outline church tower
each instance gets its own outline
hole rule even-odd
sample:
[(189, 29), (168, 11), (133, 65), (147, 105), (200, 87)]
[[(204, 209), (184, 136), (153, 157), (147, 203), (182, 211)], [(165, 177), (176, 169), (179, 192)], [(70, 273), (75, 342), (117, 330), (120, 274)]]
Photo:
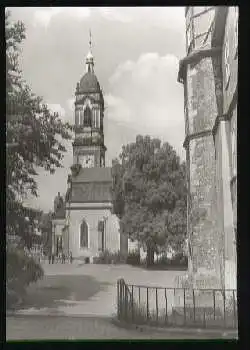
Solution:
[(86, 57), (86, 71), (81, 80), (77, 83), (75, 95), (75, 139), (73, 143), (73, 164), (80, 164), (82, 168), (105, 167), (105, 156), (106, 148), (104, 144), (103, 119), (104, 117), (104, 103), (103, 94), (99, 83), (94, 71), (94, 59), (91, 47), (91, 34), (90, 32), (89, 51)]

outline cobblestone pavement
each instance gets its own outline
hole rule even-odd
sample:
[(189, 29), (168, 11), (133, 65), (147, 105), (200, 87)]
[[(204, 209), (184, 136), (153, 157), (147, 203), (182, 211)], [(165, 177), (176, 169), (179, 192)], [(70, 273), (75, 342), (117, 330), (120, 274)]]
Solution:
[(74, 317), (38, 316), (15, 316), (6, 318), (6, 340), (45, 340), (56, 339), (60, 340), (87, 339), (167, 339), (206, 339), (221, 338), (217, 335), (205, 334), (179, 334), (168, 332), (144, 331), (125, 329), (118, 327), (111, 322), (111, 319), (107, 318), (95, 318), (91, 317), (85, 318)]

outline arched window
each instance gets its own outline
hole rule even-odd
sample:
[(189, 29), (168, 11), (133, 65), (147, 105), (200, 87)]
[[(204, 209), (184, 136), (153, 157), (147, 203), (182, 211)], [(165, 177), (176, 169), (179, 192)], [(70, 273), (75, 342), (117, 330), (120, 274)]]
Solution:
[(84, 119), (84, 113), (82, 109), (80, 112), (79, 110), (79, 125), (83, 125)]
[(91, 107), (87, 106), (84, 112), (84, 126), (91, 126), (91, 117), (92, 113), (90, 108)]
[(104, 244), (105, 239), (104, 234), (104, 221), (99, 221), (98, 224), (98, 247), (99, 251), (104, 251), (105, 243)]
[(88, 227), (86, 222), (84, 221), (83, 221), (80, 228), (80, 247), (83, 248), (88, 248)]

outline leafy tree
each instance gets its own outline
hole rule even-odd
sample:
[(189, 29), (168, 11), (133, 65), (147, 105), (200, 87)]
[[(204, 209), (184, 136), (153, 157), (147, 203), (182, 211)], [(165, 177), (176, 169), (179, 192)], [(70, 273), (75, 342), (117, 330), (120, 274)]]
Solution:
[(161, 144), (160, 139), (152, 139), (148, 136), (137, 136), (136, 142), (123, 146), (122, 151), (118, 159), (114, 160), (112, 165), (113, 187), (113, 197), (114, 211), (120, 219), (120, 224), (121, 232), (128, 235), (131, 238), (137, 240), (145, 246), (147, 250), (147, 259), (148, 265), (153, 264), (154, 258), (154, 252), (164, 245), (170, 245), (176, 249), (180, 249), (183, 243), (186, 232), (187, 203), (186, 174), (185, 163), (181, 163), (179, 158), (173, 148), (167, 143)]
[(35, 177), (37, 174), (37, 168), (41, 167), (53, 174), (55, 169), (62, 166), (63, 153), (66, 151), (61, 139), (70, 139), (72, 127), (68, 124), (62, 122), (57, 114), (53, 114), (43, 102), (42, 98), (35, 95), (22, 77), (22, 73), (19, 68), (18, 61), (20, 54), (20, 45), (25, 38), (25, 29), (23, 23), (19, 21), (15, 23), (11, 23), (10, 13), (6, 12), (5, 32), (6, 48), (6, 138), (7, 148), (6, 161), (7, 165), (6, 170), (6, 210), (7, 224), (6, 228), (7, 234), (12, 234), (20, 235), (23, 241), (27, 243), (26, 237), (23, 236), (24, 231), (20, 228), (24, 225), (25, 209), (22, 204), (22, 199), (29, 191), (32, 195), (37, 196), (37, 183)]
[[(23, 204), (23, 198), (29, 193), (37, 197), (38, 193), (36, 177), (38, 167), (43, 168), (53, 174), (57, 168), (62, 166), (63, 154), (66, 150), (62, 142), (65, 139), (70, 139), (72, 128), (69, 124), (62, 122), (57, 114), (51, 113), (41, 97), (36, 96), (23, 78), (18, 63), (20, 55), (20, 45), (25, 38), (25, 28), (23, 23), (19, 21), (15, 23), (11, 22), (10, 14), (7, 10), (5, 17), (6, 68), (6, 220), (6, 226), (8, 271), (12, 271), (12, 275), (7, 276), (7, 289), (14, 288), (16, 293), (23, 289), (14, 287), (10, 282), (14, 280), (22, 284), (25, 278), (20, 279), (12, 277), (13, 273), (18, 277), (18, 259), (14, 257), (15, 253), (21, 252), (25, 253), (25, 248), (29, 249), (32, 243), (31, 237), (33, 233), (34, 219), (30, 211), (27, 217), (27, 209)], [(25, 283), (34, 280), (43, 273), (34, 261), (32, 273)], [(29, 268), (23, 271), (30, 271), (31, 260), (25, 258), (21, 261), (24, 267), (29, 263)], [(13, 236), (18, 238), (13, 246)]]

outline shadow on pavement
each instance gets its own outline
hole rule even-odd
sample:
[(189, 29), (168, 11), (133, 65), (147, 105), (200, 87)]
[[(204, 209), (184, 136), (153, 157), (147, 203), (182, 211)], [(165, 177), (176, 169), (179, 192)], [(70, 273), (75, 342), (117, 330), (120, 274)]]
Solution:
[(64, 301), (68, 301), (67, 305), (74, 305), (78, 301), (85, 301), (87, 300), (100, 291), (105, 290), (106, 283), (101, 283), (91, 276), (85, 275), (87, 276), (56, 275), (58, 276), (46, 276), (35, 284), (31, 285), (27, 288), (27, 292), (23, 299), (22, 304), (15, 309), (18, 310), (32, 308), (40, 309), (41, 308), (55, 308), (65, 305)]

